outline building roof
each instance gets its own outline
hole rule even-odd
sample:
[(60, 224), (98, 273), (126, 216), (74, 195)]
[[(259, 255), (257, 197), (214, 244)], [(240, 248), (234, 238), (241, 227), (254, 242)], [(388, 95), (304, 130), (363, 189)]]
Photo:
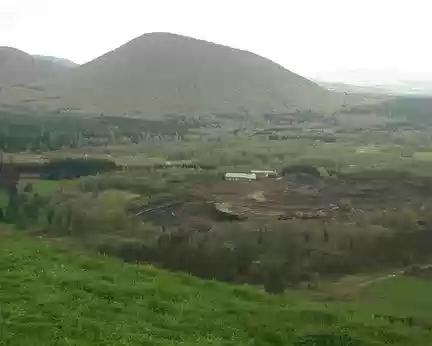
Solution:
[(245, 179), (255, 180), (256, 178), (256, 174), (254, 173), (225, 173), (225, 178)]
[(251, 170), (251, 173), (255, 173), (268, 174), (276, 174), (276, 171), (272, 170)]

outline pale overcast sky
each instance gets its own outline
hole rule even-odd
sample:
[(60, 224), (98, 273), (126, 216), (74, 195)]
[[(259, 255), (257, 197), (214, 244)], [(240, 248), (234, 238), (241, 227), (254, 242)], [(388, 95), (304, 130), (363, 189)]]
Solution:
[(84, 63), (142, 34), (150, 32), (171, 32), (195, 37), (251, 51), (266, 57), (295, 72), (308, 76), (349, 69), (380, 69), (432, 76), (431, 20), (432, 2), (427, 0), (118, 0), (0, 0), (0, 46), (12, 46), (34, 54), (52, 55), (70, 59), (79, 63)]

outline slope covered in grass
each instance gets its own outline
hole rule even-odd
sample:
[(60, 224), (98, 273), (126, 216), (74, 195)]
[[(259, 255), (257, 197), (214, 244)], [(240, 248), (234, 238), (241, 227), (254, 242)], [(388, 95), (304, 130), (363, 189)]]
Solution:
[(302, 293), (292, 293), (281, 296), (269, 296), (256, 288), (236, 286), (201, 280), (185, 275), (171, 273), (146, 266), (128, 265), (114, 259), (101, 256), (90, 256), (70, 250), (65, 250), (65, 246), (51, 245), (41, 239), (31, 239), (8, 232), (0, 232), (0, 345), (234, 345), (396, 345), (431, 345), (432, 337), (430, 333), (419, 328), (392, 325), (384, 321), (375, 321), (370, 314), (369, 307), (363, 306), (359, 311), (352, 312), (351, 304), (318, 302), (306, 299)]

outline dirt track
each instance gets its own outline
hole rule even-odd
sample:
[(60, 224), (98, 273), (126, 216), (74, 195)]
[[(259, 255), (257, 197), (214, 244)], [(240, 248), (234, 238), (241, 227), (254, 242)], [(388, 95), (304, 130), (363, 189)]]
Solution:
[[(410, 269), (404, 269), (393, 273), (363, 282), (358, 285), (358, 287), (362, 288), (367, 287), (376, 283), (379, 282), (390, 279), (400, 276), (405, 275), (409, 273)], [(418, 267), (419, 270), (424, 270), (432, 268), (432, 264), (428, 264), (419, 266)]]

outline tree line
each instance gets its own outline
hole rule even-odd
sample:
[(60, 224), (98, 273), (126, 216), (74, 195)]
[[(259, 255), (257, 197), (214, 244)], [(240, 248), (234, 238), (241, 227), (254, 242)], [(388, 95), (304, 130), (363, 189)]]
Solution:
[(173, 118), (154, 120), (120, 117), (92, 116), (57, 114), (19, 114), (12, 112), (0, 111), (0, 149), (7, 152), (38, 151), (48, 151), (59, 150), (63, 148), (79, 148), (87, 145), (94, 146), (101, 146), (116, 143), (138, 143), (144, 141), (171, 140), (184, 140), (185, 136), (191, 129), (201, 127), (201, 123), (194, 119)]

